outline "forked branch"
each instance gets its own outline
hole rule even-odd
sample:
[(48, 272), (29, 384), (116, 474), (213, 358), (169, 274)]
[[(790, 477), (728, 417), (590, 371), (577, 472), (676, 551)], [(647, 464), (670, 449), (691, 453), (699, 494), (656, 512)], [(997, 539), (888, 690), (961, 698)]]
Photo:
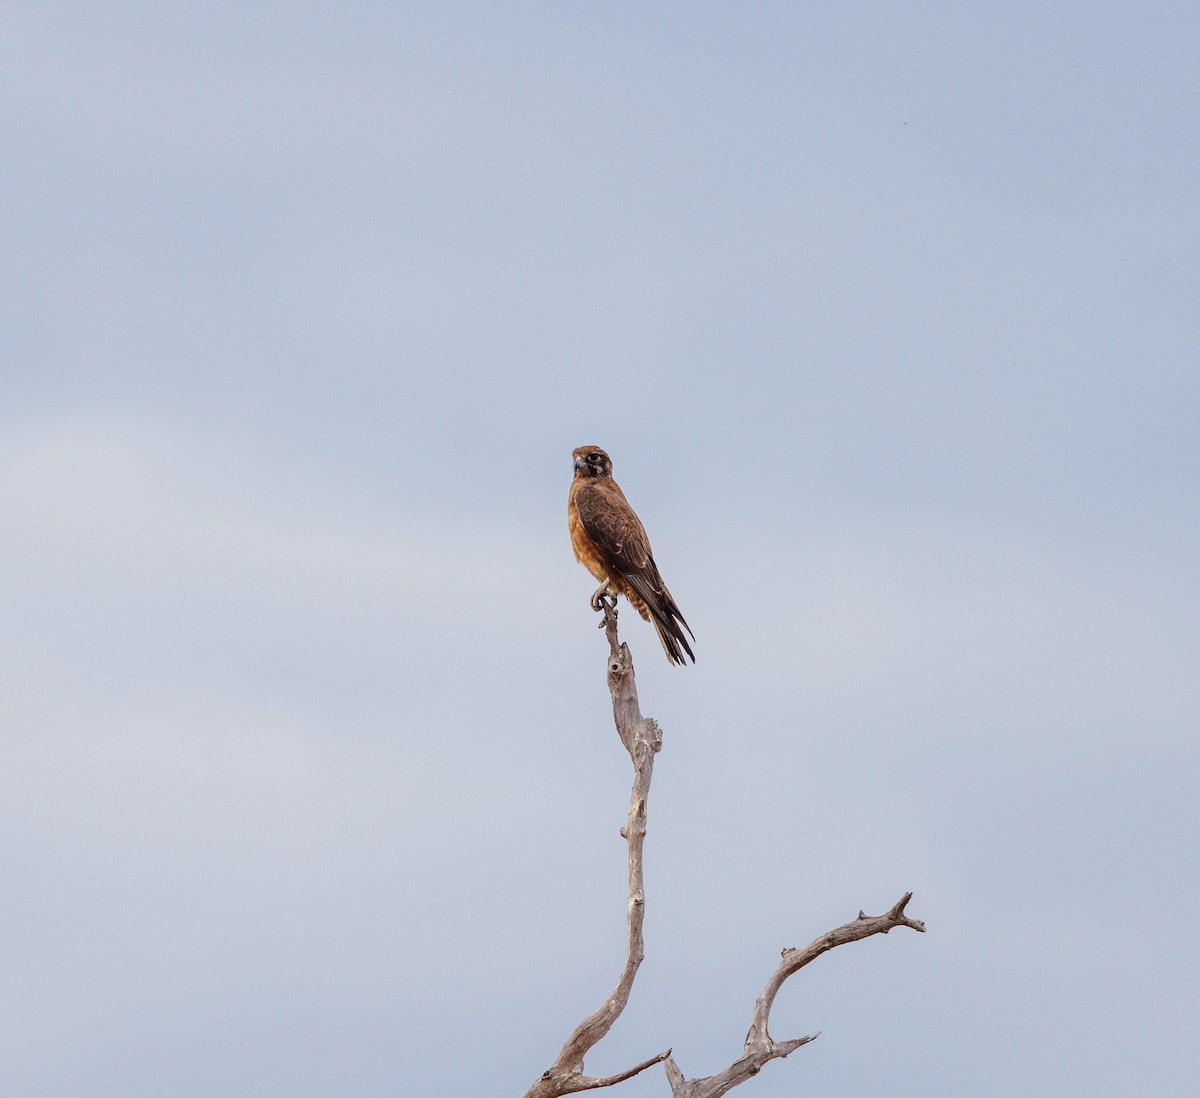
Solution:
[(646, 830), (646, 806), (655, 757), (663, 742), (658, 724), (640, 713), (631, 654), (627, 646), (618, 641), (615, 601), (602, 590), (593, 597), (593, 606), (605, 615), (602, 624), (610, 646), (607, 675), (617, 732), (633, 763), (634, 777), (627, 822), (621, 833), (628, 847), (627, 957), (616, 987), (603, 1003), (577, 1026), (552, 1064), (527, 1091), (524, 1098), (552, 1098), (612, 1086), (638, 1074), (654, 1064), (663, 1063), (673, 1098), (718, 1098), (759, 1072), (768, 1061), (786, 1056), (814, 1039), (817, 1034), (776, 1042), (768, 1031), (769, 1014), (783, 982), (822, 954), (833, 948), (903, 926), (923, 933), (925, 924), (904, 914), (912, 893), (907, 893), (885, 914), (870, 917), (860, 912), (856, 919), (821, 936), (802, 949), (784, 949), (781, 961), (756, 1001), (741, 1056), (717, 1075), (687, 1080), (668, 1049), (619, 1073), (604, 1077), (588, 1077), (583, 1070), (585, 1056), (609, 1031), (628, 1003), (635, 977), (644, 955), (643, 933), (644, 905), (642, 854)]
[(644, 901), (642, 854), (646, 830), (646, 806), (656, 753), (661, 748), (662, 736), (656, 721), (641, 716), (631, 655), (627, 646), (618, 642), (616, 605), (609, 598), (600, 598), (597, 608), (604, 612), (603, 627), (610, 645), (607, 674), (617, 732), (634, 765), (634, 777), (627, 821), (622, 833), (628, 848), (627, 955), (618, 983), (606, 1001), (584, 1019), (567, 1040), (553, 1064), (528, 1090), (524, 1098), (550, 1098), (610, 1086), (625, 1080), (671, 1056), (668, 1049), (623, 1072), (611, 1076), (595, 1078), (583, 1074), (584, 1056), (607, 1034), (627, 1004), (636, 974), (644, 956), (643, 929)]
[(815, 1038), (817, 1034), (781, 1041), (772, 1040), (768, 1030), (769, 1015), (777, 993), (787, 979), (822, 954), (838, 946), (878, 934), (885, 934), (897, 926), (905, 926), (920, 932), (925, 930), (923, 922), (907, 917), (904, 911), (913, 893), (907, 893), (887, 912), (878, 916), (867, 916), (861, 911), (856, 919), (820, 936), (803, 949), (784, 949), (780, 963), (756, 1001), (741, 1056), (721, 1072), (704, 1078), (687, 1080), (670, 1055), (663, 1061), (673, 1098), (718, 1098), (757, 1073), (770, 1060), (784, 1057)]

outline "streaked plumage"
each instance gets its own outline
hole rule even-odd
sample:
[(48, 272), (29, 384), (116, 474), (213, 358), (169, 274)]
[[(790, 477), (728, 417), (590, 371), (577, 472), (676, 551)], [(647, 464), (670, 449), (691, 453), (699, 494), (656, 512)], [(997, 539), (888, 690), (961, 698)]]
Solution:
[(658, 571), (644, 527), (612, 476), (612, 463), (607, 453), (595, 446), (583, 446), (573, 451), (574, 475), (568, 498), (568, 520), (571, 542), (576, 556), (601, 583), (592, 603), (604, 592), (624, 595), (642, 617), (654, 625), (668, 659), (675, 664), (685, 664), (684, 654), (696, 662), (684, 631), (695, 639)]

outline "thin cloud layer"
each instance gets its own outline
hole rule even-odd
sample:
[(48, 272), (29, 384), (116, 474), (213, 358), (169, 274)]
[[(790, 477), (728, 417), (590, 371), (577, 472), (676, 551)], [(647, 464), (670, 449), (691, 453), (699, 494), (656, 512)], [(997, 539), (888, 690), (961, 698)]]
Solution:
[[(1126, 13), (734, 9), (333, 11), (218, 5), (189, 12), (60, 4), (14, 12), (0, 51), (5, 103), (4, 400), (0, 409), (0, 744), (1, 1092), (39, 1097), (523, 1093), (579, 1018), (610, 991), (624, 947), (626, 762), (612, 729), (590, 578), (570, 556), (564, 510), (573, 447), (604, 445), (697, 639), (695, 669), (668, 668), (646, 623), (622, 609), (644, 707), (664, 728), (647, 844), (647, 955), (628, 1011), (587, 1067), (612, 1073), (670, 1046), (689, 1075), (728, 1063), (778, 952), (912, 889), (927, 935), (893, 935), (824, 957), (780, 996), (772, 1032), (823, 1036), (746, 1085), (750, 1093), (1107, 1094), (1194, 1092), (1195, 968), (1186, 950), (1196, 836), (1198, 399), (1193, 130), (1200, 88), (1183, 5)], [(665, 1093), (652, 1071), (621, 1088), (630, 1096)]]

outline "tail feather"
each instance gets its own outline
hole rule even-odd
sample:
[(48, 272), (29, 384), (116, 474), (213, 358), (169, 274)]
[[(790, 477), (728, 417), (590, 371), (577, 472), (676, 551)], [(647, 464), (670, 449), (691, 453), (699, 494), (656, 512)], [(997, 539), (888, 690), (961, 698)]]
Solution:
[[(695, 663), (695, 656), (683, 632), (674, 618), (666, 617), (662, 612), (655, 610), (653, 614), (653, 623), (668, 659), (674, 664), (686, 665), (683, 652)], [(687, 628), (686, 622), (680, 617), (677, 621)]]
[(684, 652), (695, 664), (695, 657), (683, 630), (695, 641), (695, 637), (667, 588), (659, 576), (655, 576), (657, 583), (651, 584), (643, 577), (629, 577), (628, 582), (643, 604), (638, 608), (644, 617), (653, 624), (669, 661), (674, 664), (685, 665)]

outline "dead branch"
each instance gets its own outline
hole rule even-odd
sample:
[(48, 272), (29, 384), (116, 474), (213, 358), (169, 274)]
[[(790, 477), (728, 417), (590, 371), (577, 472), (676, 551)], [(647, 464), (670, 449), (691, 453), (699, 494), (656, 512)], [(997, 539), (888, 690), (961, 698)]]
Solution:
[(600, 1079), (583, 1075), (584, 1056), (607, 1034), (627, 1004), (637, 971), (644, 957), (643, 931), (644, 905), (642, 854), (646, 830), (646, 805), (656, 753), (661, 749), (662, 735), (656, 721), (642, 716), (638, 701), (632, 659), (628, 647), (618, 641), (615, 603), (606, 598), (599, 600), (605, 617), (602, 624), (610, 645), (607, 674), (617, 733), (631, 758), (635, 771), (627, 822), (621, 833), (628, 845), (627, 958), (616, 987), (603, 1004), (585, 1018), (567, 1040), (553, 1064), (526, 1092), (525, 1098), (551, 1098), (617, 1084), (670, 1057), (670, 1050), (664, 1051), (623, 1072)]
[(523, 1098), (552, 1098), (611, 1086), (626, 1080), (657, 1063), (663, 1063), (673, 1098), (718, 1098), (756, 1074), (772, 1059), (783, 1058), (816, 1038), (817, 1034), (776, 1042), (768, 1032), (769, 1015), (778, 992), (787, 979), (822, 954), (834, 948), (902, 926), (924, 933), (924, 923), (904, 915), (912, 893), (906, 893), (886, 914), (869, 917), (860, 912), (856, 919), (819, 937), (803, 949), (785, 948), (779, 965), (756, 1000), (741, 1056), (717, 1075), (688, 1080), (676, 1064), (669, 1049), (614, 1075), (590, 1078), (583, 1073), (584, 1056), (607, 1034), (628, 1003), (636, 973), (644, 957), (643, 931), (644, 909), (642, 854), (646, 830), (646, 807), (655, 756), (662, 746), (662, 734), (656, 722), (640, 713), (632, 659), (627, 645), (619, 643), (615, 601), (598, 593), (594, 606), (605, 614), (602, 622), (610, 647), (607, 676), (617, 732), (633, 763), (634, 775), (628, 818), (621, 834), (628, 846), (628, 938), (625, 964), (615, 989), (599, 1007), (583, 1019), (565, 1043), (555, 1061), (528, 1090)]
[(817, 938), (803, 949), (784, 949), (780, 963), (756, 1001), (741, 1056), (720, 1073), (705, 1078), (686, 1080), (671, 1056), (665, 1058), (664, 1065), (673, 1098), (717, 1098), (754, 1075), (770, 1060), (784, 1057), (816, 1038), (816, 1034), (778, 1042), (772, 1039), (768, 1030), (769, 1013), (779, 990), (787, 979), (822, 954), (836, 947), (877, 934), (885, 934), (897, 926), (905, 926), (920, 932), (926, 930), (922, 921), (907, 918), (905, 909), (912, 892), (905, 894), (888, 912), (871, 918), (860, 912), (856, 919)]

